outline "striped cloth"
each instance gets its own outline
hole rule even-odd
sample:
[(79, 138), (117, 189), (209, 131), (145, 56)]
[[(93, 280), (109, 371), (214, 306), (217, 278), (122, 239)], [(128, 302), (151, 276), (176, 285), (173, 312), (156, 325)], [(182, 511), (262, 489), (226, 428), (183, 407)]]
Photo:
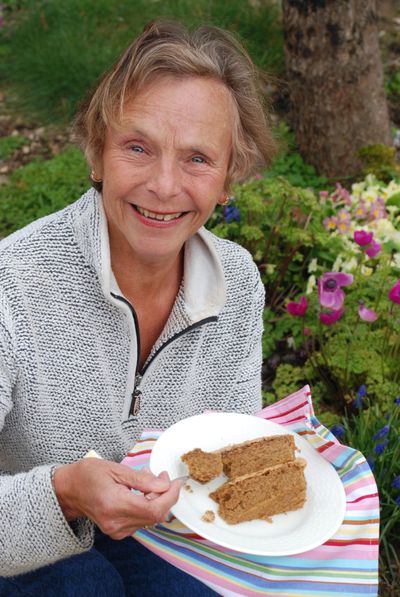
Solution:
[[(344, 520), (336, 535), (319, 547), (298, 555), (279, 557), (247, 555), (218, 546), (193, 533), (176, 519), (136, 533), (135, 538), (152, 551), (172, 564), (192, 575), (223, 596), (235, 596), (239, 595), (299, 597), (344, 595), (348, 597), (363, 595), (378, 595), (378, 581), (379, 498), (374, 478), (363, 455), (354, 449), (341, 445), (333, 435), (319, 423), (314, 414), (309, 386), (256, 413), (261, 417), (285, 426), (303, 436), (314, 448), (336, 468), (345, 488), (347, 506)], [(122, 463), (137, 469), (148, 466), (150, 453), (157, 438), (162, 432), (158, 430), (147, 430)]]

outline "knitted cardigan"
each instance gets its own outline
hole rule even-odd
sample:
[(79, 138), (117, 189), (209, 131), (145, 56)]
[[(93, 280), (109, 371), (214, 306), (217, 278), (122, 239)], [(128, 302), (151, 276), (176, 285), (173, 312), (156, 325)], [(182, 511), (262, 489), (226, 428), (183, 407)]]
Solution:
[[(101, 197), (92, 189), (66, 209), (41, 219), (0, 242), (0, 576), (20, 574), (89, 549), (93, 543), (93, 523), (84, 518), (68, 523), (63, 515), (54, 492), (51, 477), (55, 466), (80, 459), (92, 448), (104, 458), (119, 462), (145, 427), (165, 428), (181, 419), (210, 409), (254, 413), (261, 405), (261, 343), (264, 290), (257, 270), (248, 252), (234, 243), (219, 239), (203, 228), (185, 244), (184, 280), (169, 318), (142, 371), (137, 371), (139, 341), (133, 308), (122, 295), (111, 272), (107, 224)], [(137, 414), (130, 413), (136, 377), (140, 381), (141, 407)]]

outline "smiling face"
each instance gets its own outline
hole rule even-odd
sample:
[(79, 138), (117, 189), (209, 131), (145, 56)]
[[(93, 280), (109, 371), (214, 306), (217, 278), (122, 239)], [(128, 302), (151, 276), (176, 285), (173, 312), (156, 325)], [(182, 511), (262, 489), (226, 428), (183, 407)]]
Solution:
[(231, 141), (235, 115), (233, 103), (228, 91), (222, 83), (210, 79), (195, 77), (180, 79), (170, 77), (158, 79), (149, 84), (131, 100), (126, 103), (121, 124), (107, 129), (101, 163), (95, 165), (96, 175), (103, 179), (103, 202), (108, 222), (112, 260), (130, 264), (137, 262), (156, 264), (170, 263), (177, 258), (184, 244), (207, 220), (217, 204), (225, 196), (225, 184), (231, 152)]

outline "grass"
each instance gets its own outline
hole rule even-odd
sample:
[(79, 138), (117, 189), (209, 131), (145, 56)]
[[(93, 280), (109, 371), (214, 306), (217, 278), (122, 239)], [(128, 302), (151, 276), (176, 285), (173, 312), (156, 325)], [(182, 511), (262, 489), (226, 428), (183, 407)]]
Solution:
[(0, 138), (0, 161), (9, 159), (13, 155), (15, 151), (22, 147), (28, 140), (25, 136), (21, 135), (16, 135), (14, 136), (9, 136)]
[(134, 0), (71, 0), (62, 3), (56, 0), (28, 1), (19, 2), (21, 8), (16, 10), (11, 2), (0, 38), (0, 77), (17, 91), (18, 108), (43, 123), (66, 123), (75, 113), (78, 103), (103, 71), (109, 67), (120, 53), (142, 29), (146, 22), (160, 16), (178, 19), (190, 26), (207, 23), (226, 28), (235, 33), (244, 42), (257, 64), (268, 71), (278, 73), (283, 71), (283, 40), (277, 3), (265, 0), (258, 8), (243, 0), (197, 0), (195, 4), (190, 0)]

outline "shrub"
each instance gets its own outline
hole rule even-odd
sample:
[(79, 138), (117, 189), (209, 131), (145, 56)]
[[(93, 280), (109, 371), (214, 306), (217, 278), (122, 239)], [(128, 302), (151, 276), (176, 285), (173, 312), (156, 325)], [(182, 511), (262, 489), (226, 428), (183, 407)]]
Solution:
[(82, 154), (78, 149), (71, 147), (53, 159), (46, 161), (35, 161), (14, 171), (11, 176), (9, 183), (0, 187), (0, 236), (5, 236), (38, 218), (63, 208), (68, 204), (76, 200), (89, 185), (87, 167)]

